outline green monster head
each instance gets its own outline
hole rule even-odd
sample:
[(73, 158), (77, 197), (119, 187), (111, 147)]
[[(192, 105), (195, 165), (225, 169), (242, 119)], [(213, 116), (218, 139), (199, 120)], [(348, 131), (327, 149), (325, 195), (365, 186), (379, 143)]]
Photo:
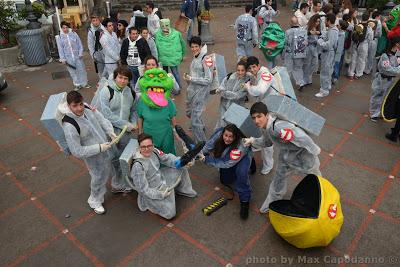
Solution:
[(163, 34), (168, 36), (171, 31), (170, 20), (168, 19), (161, 19), (160, 22), (160, 26)]
[(168, 105), (168, 98), (170, 97), (170, 93), (173, 86), (173, 80), (167, 75), (166, 71), (156, 68), (145, 71), (143, 76), (139, 81), (139, 85), (141, 94), (141, 98), (143, 102), (147, 105), (152, 108), (157, 108), (164, 107)]
[(397, 23), (398, 19), (399, 21), (400, 11), (400, 5), (397, 5), (391, 10), (389, 14), (393, 17), (393, 19), (389, 19), (386, 23), (389, 29), (390, 29), (394, 28)]

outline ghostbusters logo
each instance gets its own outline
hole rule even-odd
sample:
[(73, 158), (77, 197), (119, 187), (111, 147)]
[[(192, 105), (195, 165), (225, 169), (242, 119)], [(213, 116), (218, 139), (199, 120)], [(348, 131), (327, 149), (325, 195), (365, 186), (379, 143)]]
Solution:
[(213, 61), (211, 57), (207, 57), (205, 60), (205, 63), (207, 67), (212, 67), (214, 65)]
[(261, 79), (268, 82), (272, 80), (272, 74), (264, 72), (264, 73), (261, 74)]
[(328, 209), (328, 216), (331, 220), (332, 219), (336, 218), (337, 212), (337, 205), (335, 204), (331, 204)]
[(383, 66), (385, 67), (389, 67), (390, 66), (390, 62), (387, 60), (385, 61), (383, 61)]
[(163, 156), (165, 153), (162, 151), (156, 148), (155, 147), (156, 152), (161, 156)]
[(282, 129), (281, 128), (279, 137), (285, 142), (290, 142), (294, 140), (295, 136), (293, 130), (288, 128), (284, 128), (286, 129)]
[(240, 159), (241, 155), (241, 151), (237, 149), (233, 149), (230, 153), (230, 159), (232, 160), (236, 160)]

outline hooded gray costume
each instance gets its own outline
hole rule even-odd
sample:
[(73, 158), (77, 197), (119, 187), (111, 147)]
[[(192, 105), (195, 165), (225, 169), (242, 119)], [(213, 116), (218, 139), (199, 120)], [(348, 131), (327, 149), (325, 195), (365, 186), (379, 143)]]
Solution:
[(247, 94), (247, 92), (244, 88), (244, 83), (250, 78), (246, 74), (243, 78), (238, 78), (236, 73), (232, 73), (227, 75), (223, 80), (219, 88), (219, 93), (221, 97), (220, 100), (219, 113), (220, 115), (219, 120), (216, 125), (215, 129), (226, 126), (226, 122), (222, 118), (223, 116), (233, 102), (244, 107)]
[(246, 13), (239, 16), (236, 20), (234, 26), (235, 32), (236, 30), (237, 47), (236, 49), (238, 61), (243, 57), (248, 57), (253, 55), (253, 45), (258, 45), (258, 31), (256, 19), (249, 14)]
[[(105, 62), (104, 54), (102, 48), (103, 47), (99, 47), (96, 52), (96, 31), (99, 31), (99, 35), (101, 35), (102, 35), (105, 30), (104, 26), (101, 24), (97, 27), (93, 26), (93, 24), (90, 24), (90, 25), (87, 36), (87, 42), (90, 56), (91, 56), (93, 60), (97, 62), (98, 75), (100, 79), (101, 78), (103, 74), (105, 66), (104, 62)], [(100, 40), (100, 36), (99, 37)]]
[(307, 134), (302, 129), (287, 121), (273, 118), (270, 116), (268, 122), (267, 129), (262, 129), (263, 136), (255, 139), (254, 145), (262, 147), (274, 144), (280, 148), (276, 172), (270, 185), (268, 195), (261, 208), (260, 207), (260, 212), (264, 213), (268, 211), (270, 202), (282, 199), (287, 190), (287, 179), (293, 172), (298, 171), (307, 174), (321, 175), (319, 168), (320, 163), (318, 156), (321, 150)]
[(370, 101), (370, 105), (369, 110), (371, 118), (377, 118), (381, 116), (381, 108), (383, 100), (392, 84), (395, 82), (395, 78), (400, 74), (400, 51), (395, 54), (391, 54), (389, 55), (385, 53), (381, 55), (381, 57), (378, 63), (377, 72), (372, 83), (372, 91)]
[(106, 192), (106, 182), (111, 177), (115, 177), (115, 172), (111, 162), (113, 156), (111, 151), (101, 152), (100, 145), (101, 144), (108, 142), (108, 138), (114, 131), (110, 121), (104, 118), (102, 114), (98, 111), (85, 108), (84, 115), (78, 116), (71, 112), (66, 103), (64, 105), (60, 105), (59, 109), (61, 113), (65, 114), (75, 120), (79, 126), (80, 130), (80, 135), (76, 127), (70, 123), (66, 122), (62, 124), (68, 146), (73, 156), (83, 159), (89, 171), (91, 178), (91, 192), (88, 201), (89, 205), (93, 208), (96, 208), (104, 202), (104, 196)]
[[(331, 82), (334, 64), (335, 55), (335, 51), (337, 47), (338, 41), (338, 34), (339, 32), (336, 26), (332, 26), (334, 27), (329, 28), (326, 34), (322, 34), (321, 38), (318, 39), (318, 46), (321, 52), (321, 59), (320, 82), (320, 91), (328, 95), (331, 89), (332, 83)], [(322, 19), (321, 22), (322, 24)]]
[(190, 67), (190, 73), (191, 79), (187, 88), (186, 109), (186, 114), (191, 120), (191, 125), (193, 134), (196, 142), (205, 141), (207, 140), (205, 133), (205, 126), (203, 121), (201, 117), (204, 110), (206, 106), (206, 103), (208, 98), (213, 76), (212, 72), (212, 68), (215, 63), (210, 56), (206, 56), (207, 52), (207, 47), (205, 44), (201, 49), (200, 54), (193, 58)]
[[(253, 96), (257, 97), (257, 101), (261, 101), (265, 103), (266, 102), (262, 100), (270, 95), (278, 95), (279, 93), (271, 87), (276, 88), (275, 81), (273, 76), (266, 67), (262, 66), (261, 67), (257, 74), (255, 83), (257, 85), (252, 86), (248, 89), (248, 93)], [(272, 169), (274, 161), (273, 158), (273, 145), (269, 146), (262, 146), (261, 151), (263, 163), (263, 169), (268, 171)]]
[(110, 33), (106, 30), (104, 30), (102, 35), (100, 39), (100, 42), (102, 46), (105, 59), (104, 62), (105, 62), (105, 66), (104, 71), (102, 76), (108, 78), (112, 75), (114, 70), (117, 68), (119, 60), (120, 60), (120, 54), (121, 46), (119, 41), (115, 33), (115, 32)]
[[(187, 168), (176, 169), (175, 164), (180, 158), (172, 154), (164, 154), (161, 150), (155, 149), (149, 158), (144, 157), (139, 151), (136, 152), (130, 175), (136, 190), (138, 191), (138, 206), (141, 211), (149, 210), (154, 213), (159, 215), (167, 219), (173, 218), (176, 214), (175, 196), (173, 187), (175, 187), (177, 193), (189, 197), (194, 197), (198, 194), (193, 189)], [(167, 196), (165, 192), (169, 190), (170, 188), (173, 192)], [(167, 167), (160, 168), (161, 164)], [(180, 182), (176, 185), (179, 178)]]
[[(107, 84), (102, 88), (100, 89), (97, 103), (93, 103), (104, 116), (105, 118), (109, 120), (114, 128), (115, 133), (118, 135), (124, 126), (130, 123), (136, 124), (137, 120), (137, 115), (134, 108), (134, 98), (129, 87), (127, 86), (121, 90), (118, 90), (114, 80), (109, 80)], [(117, 174), (115, 178), (112, 181), (112, 187), (115, 189), (122, 189), (127, 187), (120, 168), (119, 158), (125, 147), (128, 143), (131, 137), (132, 137), (130, 133), (126, 133), (114, 149), (114, 154), (113, 164)], [(106, 86), (110, 86), (114, 91), (113, 97), (111, 99), (110, 89)]]

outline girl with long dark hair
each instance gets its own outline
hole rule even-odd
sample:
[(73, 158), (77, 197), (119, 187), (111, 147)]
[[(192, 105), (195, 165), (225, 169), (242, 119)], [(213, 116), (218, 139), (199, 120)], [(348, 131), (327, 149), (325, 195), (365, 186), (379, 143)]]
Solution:
[(228, 124), (226, 127), (217, 129), (206, 143), (202, 151), (203, 157), (201, 157), (205, 164), (219, 168), (220, 178), (221, 183), (225, 185), (233, 184), (235, 191), (239, 194), (240, 204), (241, 202), (240, 216), (243, 220), (248, 218), (249, 202), (251, 198), (251, 189), (249, 177), (249, 171), (252, 159), (251, 158), (251, 149), (244, 146), (242, 140), (246, 136), (233, 124)]

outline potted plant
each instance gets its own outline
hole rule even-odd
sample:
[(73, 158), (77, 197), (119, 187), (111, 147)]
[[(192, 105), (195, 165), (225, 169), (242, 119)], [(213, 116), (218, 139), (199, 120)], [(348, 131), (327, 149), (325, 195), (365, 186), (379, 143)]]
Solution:
[(11, 33), (18, 29), (19, 27), (17, 23), (18, 15), (15, 9), (14, 3), (12, 1), (0, 0), (0, 49), (10, 47), (16, 45), (16, 41), (14, 36), (14, 38), (10, 38), (10, 33)]
[[(43, 15), (48, 16), (48, 14), (43, 3), (37, 1), (32, 3), (32, 9), (34, 14), (37, 18), (41, 18), (42, 16)], [(19, 19), (24, 20), (27, 18), (28, 14), (26, 7), (24, 7), (19, 13)]]

